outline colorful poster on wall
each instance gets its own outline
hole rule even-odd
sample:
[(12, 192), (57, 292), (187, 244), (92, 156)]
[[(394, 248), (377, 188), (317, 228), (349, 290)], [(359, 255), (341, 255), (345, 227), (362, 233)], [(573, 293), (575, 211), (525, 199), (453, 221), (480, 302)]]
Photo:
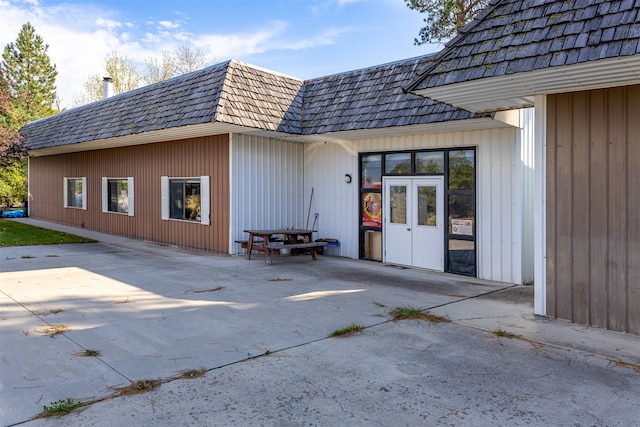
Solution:
[(377, 227), (381, 227), (382, 223), (382, 206), (381, 193), (369, 192), (371, 193), (364, 193), (362, 197), (363, 216), (362, 221), (362, 226)]

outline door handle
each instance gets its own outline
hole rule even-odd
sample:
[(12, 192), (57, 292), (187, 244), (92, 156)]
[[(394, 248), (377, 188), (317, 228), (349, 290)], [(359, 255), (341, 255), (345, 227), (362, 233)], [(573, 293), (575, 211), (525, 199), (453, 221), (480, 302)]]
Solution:
[(407, 231), (411, 231), (411, 228), (407, 228)]

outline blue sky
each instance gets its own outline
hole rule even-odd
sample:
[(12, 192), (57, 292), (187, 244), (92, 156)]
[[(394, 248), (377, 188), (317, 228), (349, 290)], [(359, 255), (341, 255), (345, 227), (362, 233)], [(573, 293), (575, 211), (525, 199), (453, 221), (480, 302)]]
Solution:
[(88, 76), (98, 73), (103, 74), (104, 58), (113, 50), (142, 64), (148, 57), (161, 57), (162, 50), (172, 50), (183, 43), (200, 49), (215, 62), (236, 59), (298, 78), (307, 79), (394, 61), (434, 52), (442, 47), (437, 45), (414, 46), (413, 41), (422, 25), (424, 16), (408, 8), (403, 0), (101, 0), (90, 1), (69, 0), (0, 0), (0, 43), (2, 47), (15, 40), (22, 24), (30, 21), (49, 46), (49, 55), (58, 68), (57, 87), (62, 106), (70, 107), (76, 95), (80, 93)]

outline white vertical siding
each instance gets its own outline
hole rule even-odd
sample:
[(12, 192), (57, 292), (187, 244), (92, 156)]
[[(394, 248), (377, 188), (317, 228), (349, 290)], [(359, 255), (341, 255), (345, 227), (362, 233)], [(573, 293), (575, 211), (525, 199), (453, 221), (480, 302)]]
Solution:
[(522, 283), (528, 284), (532, 284), (534, 280), (534, 168), (534, 155), (535, 151), (534, 128), (534, 108), (529, 108), (521, 110), (521, 128), (519, 133), (520, 145), (520, 163), (522, 178)]
[[(358, 202), (358, 153), (365, 152), (417, 149), (476, 146), (478, 183), (477, 206), (478, 277), (493, 280), (520, 284), (522, 280), (522, 189), (518, 172), (520, 160), (518, 156), (516, 128), (504, 128), (464, 132), (362, 139), (354, 141), (318, 143), (306, 145), (304, 149), (305, 167), (305, 196), (308, 204), (308, 194), (313, 186), (315, 193), (311, 221), (315, 212), (319, 214), (318, 228), (320, 237), (332, 237), (341, 240), (341, 256), (358, 258), (359, 233)], [(353, 184), (345, 184), (344, 173), (350, 173), (354, 179)]]
[(243, 230), (251, 228), (266, 229), (289, 227), (303, 227), (305, 223), (305, 205), (308, 205), (308, 197), (304, 193), (304, 162), (303, 147), (300, 143), (247, 135), (233, 134), (230, 142), (231, 190), (230, 234), (229, 254), (240, 254), (244, 250), (233, 241), (247, 238)]
[(505, 136), (504, 130), (483, 131), (479, 138), (477, 154), (478, 181), (477, 201), (478, 213), (477, 220), (478, 262), (478, 276), (486, 279), (520, 284), (521, 276), (521, 245), (520, 218), (521, 206), (520, 187), (518, 183), (515, 130), (509, 130)]
[(536, 95), (534, 111), (535, 118), (534, 129), (534, 161), (533, 165), (534, 175), (534, 314), (543, 316), (547, 315), (546, 298), (546, 215), (547, 210), (546, 201), (546, 147), (547, 117), (547, 95)]
[[(316, 143), (305, 147), (305, 199), (309, 201), (309, 194), (313, 188), (314, 195), (310, 219), (312, 225), (316, 212), (318, 216), (316, 227), (318, 231), (317, 237), (326, 238), (337, 238), (340, 242), (340, 250), (339, 255), (357, 259), (359, 255), (358, 230), (358, 205), (359, 201), (358, 180), (358, 154), (352, 143), (347, 142), (343, 143), (328, 142), (326, 143)], [(352, 183), (345, 183), (345, 174), (352, 175)]]

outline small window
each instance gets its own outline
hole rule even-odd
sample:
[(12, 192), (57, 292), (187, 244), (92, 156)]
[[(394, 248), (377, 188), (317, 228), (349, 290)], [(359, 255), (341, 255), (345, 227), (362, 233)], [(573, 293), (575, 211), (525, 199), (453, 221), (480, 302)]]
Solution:
[(64, 178), (64, 208), (76, 208), (86, 210), (86, 198), (85, 194), (86, 188), (86, 177), (80, 178)]
[(361, 164), (362, 188), (382, 188), (382, 170), (381, 166), (382, 162), (382, 155), (368, 155), (361, 158)]
[(389, 190), (390, 202), (390, 222), (397, 224), (407, 224), (407, 192), (406, 194), (407, 187), (404, 185), (391, 185)]
[(475, 169), (474, 150), (456, 150), (449, 153), (449, 190), (475, 190)]
[(416, 173), (421, 174), (442, 174), (444, 171), (444, 152), (440, 151), (435, 152), (422, 152), (416, 153), (415, 160), (415, 167)]
[(411, 173), (411, 153), (395, 153), (391, 154), (385, 154), (385, 174), (407, 174)]
[(162, 177), (161, 181), (162, 203), (162, 219), (167, 220), (171, 219), (198, 222), (207, 225), (209, 224), (209, 176), (200, 176), (202, 177), (182, 178), (178, 178)]
[(429, 226), (433, 227), (437, 226), (437, 187), (434, 185), (428, 185), (424, 186), (420, 185), (418, 188), (418, 201), (417, 199), (418, 207), (418, 224), (424, 226)]
[(109, 212), (125, 214), (132, 217), (134, 214), (134, 191), (133, 178), (109, 178), (103, 177), (102, 187), (102, 202), (103, 212)]

